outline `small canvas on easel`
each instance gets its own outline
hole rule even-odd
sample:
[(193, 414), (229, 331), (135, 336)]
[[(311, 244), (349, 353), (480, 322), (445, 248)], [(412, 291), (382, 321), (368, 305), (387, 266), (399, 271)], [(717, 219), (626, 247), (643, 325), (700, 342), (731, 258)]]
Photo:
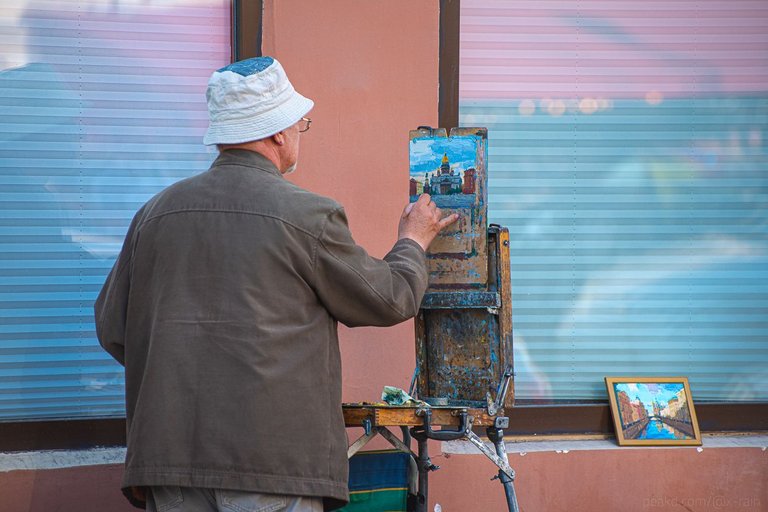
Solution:
[(429, 247), (428, 256), (428, 266), (430, 277), (430, 289), (435, 290), (486, 284), (488, 275), (487, 262), (487, 183), (486, 172), (487, 150), (487, 130), (483, 128), (453, 128), (447, 137), (445, 129), (421, 128), (410, 132), (410, 201), (414, 203), (422, 193), (428, 193), (444, 215), (459, 213), (459, 220), (441, 232)]

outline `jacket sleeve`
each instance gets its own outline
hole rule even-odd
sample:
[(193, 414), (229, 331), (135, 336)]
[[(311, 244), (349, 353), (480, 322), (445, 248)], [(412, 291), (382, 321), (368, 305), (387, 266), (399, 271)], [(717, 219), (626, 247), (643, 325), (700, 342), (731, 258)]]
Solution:
[(348, 326), (390, 326), (414, 317), (417, 313), (427, 286), (426, 256), (419, 244), (409, 239), (400, 239), (383, 260), (370, 257), (365, 250), (354, 242), (348, 227), (346, 216), (341, 207), (329, 214), (325, 225), (316, 243), (314, 258), (314, 289), (326, 309), (339, 321)]
[(94, 306), (96, 333), (101, 346), (116, 360), (121, 364), (125, 365), (125, 332), (128, 300), (130, 289), (130, 271), (136, 224), (140, 214), (136, 214), (130, 226), (120, 253), (102, 288)]

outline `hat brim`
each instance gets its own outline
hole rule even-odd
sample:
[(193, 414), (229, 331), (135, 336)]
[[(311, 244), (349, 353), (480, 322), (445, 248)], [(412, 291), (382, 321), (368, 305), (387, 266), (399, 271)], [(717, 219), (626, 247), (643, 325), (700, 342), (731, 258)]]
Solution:
[(241, 120), (234, 120), (230, 119), (223, 122), (211, 121), (203, 141), (205, 145), (228, 144), (238, 144), (263, 139), (282, 131), (292, 126), (302, 119), (315, 106), (313, 101), (294, 91), (290, 99), (278, 106), (266, 112), (261, 113), (257, 119), (245, 117)]

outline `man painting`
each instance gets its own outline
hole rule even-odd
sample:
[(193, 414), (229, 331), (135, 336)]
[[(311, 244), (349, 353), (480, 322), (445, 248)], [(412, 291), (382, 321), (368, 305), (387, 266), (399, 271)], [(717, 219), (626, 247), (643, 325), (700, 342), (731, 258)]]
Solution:
[(341, 367), (336, 322), (351, 326), (388, 326), (415, 316), (428, 283), (424, 252), (439, 231), (456, 220), (455, 214), (444, 218), (426, 193), (403, 209), (395, 245), (382, 260), (371, 257), (352, 240), (343, 208), (331, 199), (308, 192), (283, 178), (297, 167), (301, 133), (309, 128), (312, 101), (296, 92), (277, 59), (261, 57), (232, 64), (213, 73), (207, 90), (210, 124), (204, 143), (217, 145), (220, 152), (208, 171), (172, 185), (147, 202), (133, 218), (121, 252), (95, 304), (97, 333), (102, 346), (126, 368), (127, 448), (124, 489), (135, 503), (145, 500), (148, 511), (252, 510), (297, 512), (331, 510), (348, 501), (346, 441), (341, 405)]

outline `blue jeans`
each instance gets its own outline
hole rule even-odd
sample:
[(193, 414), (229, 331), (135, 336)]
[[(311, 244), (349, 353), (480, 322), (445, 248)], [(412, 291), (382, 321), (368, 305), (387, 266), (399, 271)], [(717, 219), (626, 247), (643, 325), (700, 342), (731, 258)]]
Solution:
[(147, 512), (323, 512), (323, 498), (311, 497), (302, 497), (213, 489), (166, 486), (149, 488), (147, 499)]

